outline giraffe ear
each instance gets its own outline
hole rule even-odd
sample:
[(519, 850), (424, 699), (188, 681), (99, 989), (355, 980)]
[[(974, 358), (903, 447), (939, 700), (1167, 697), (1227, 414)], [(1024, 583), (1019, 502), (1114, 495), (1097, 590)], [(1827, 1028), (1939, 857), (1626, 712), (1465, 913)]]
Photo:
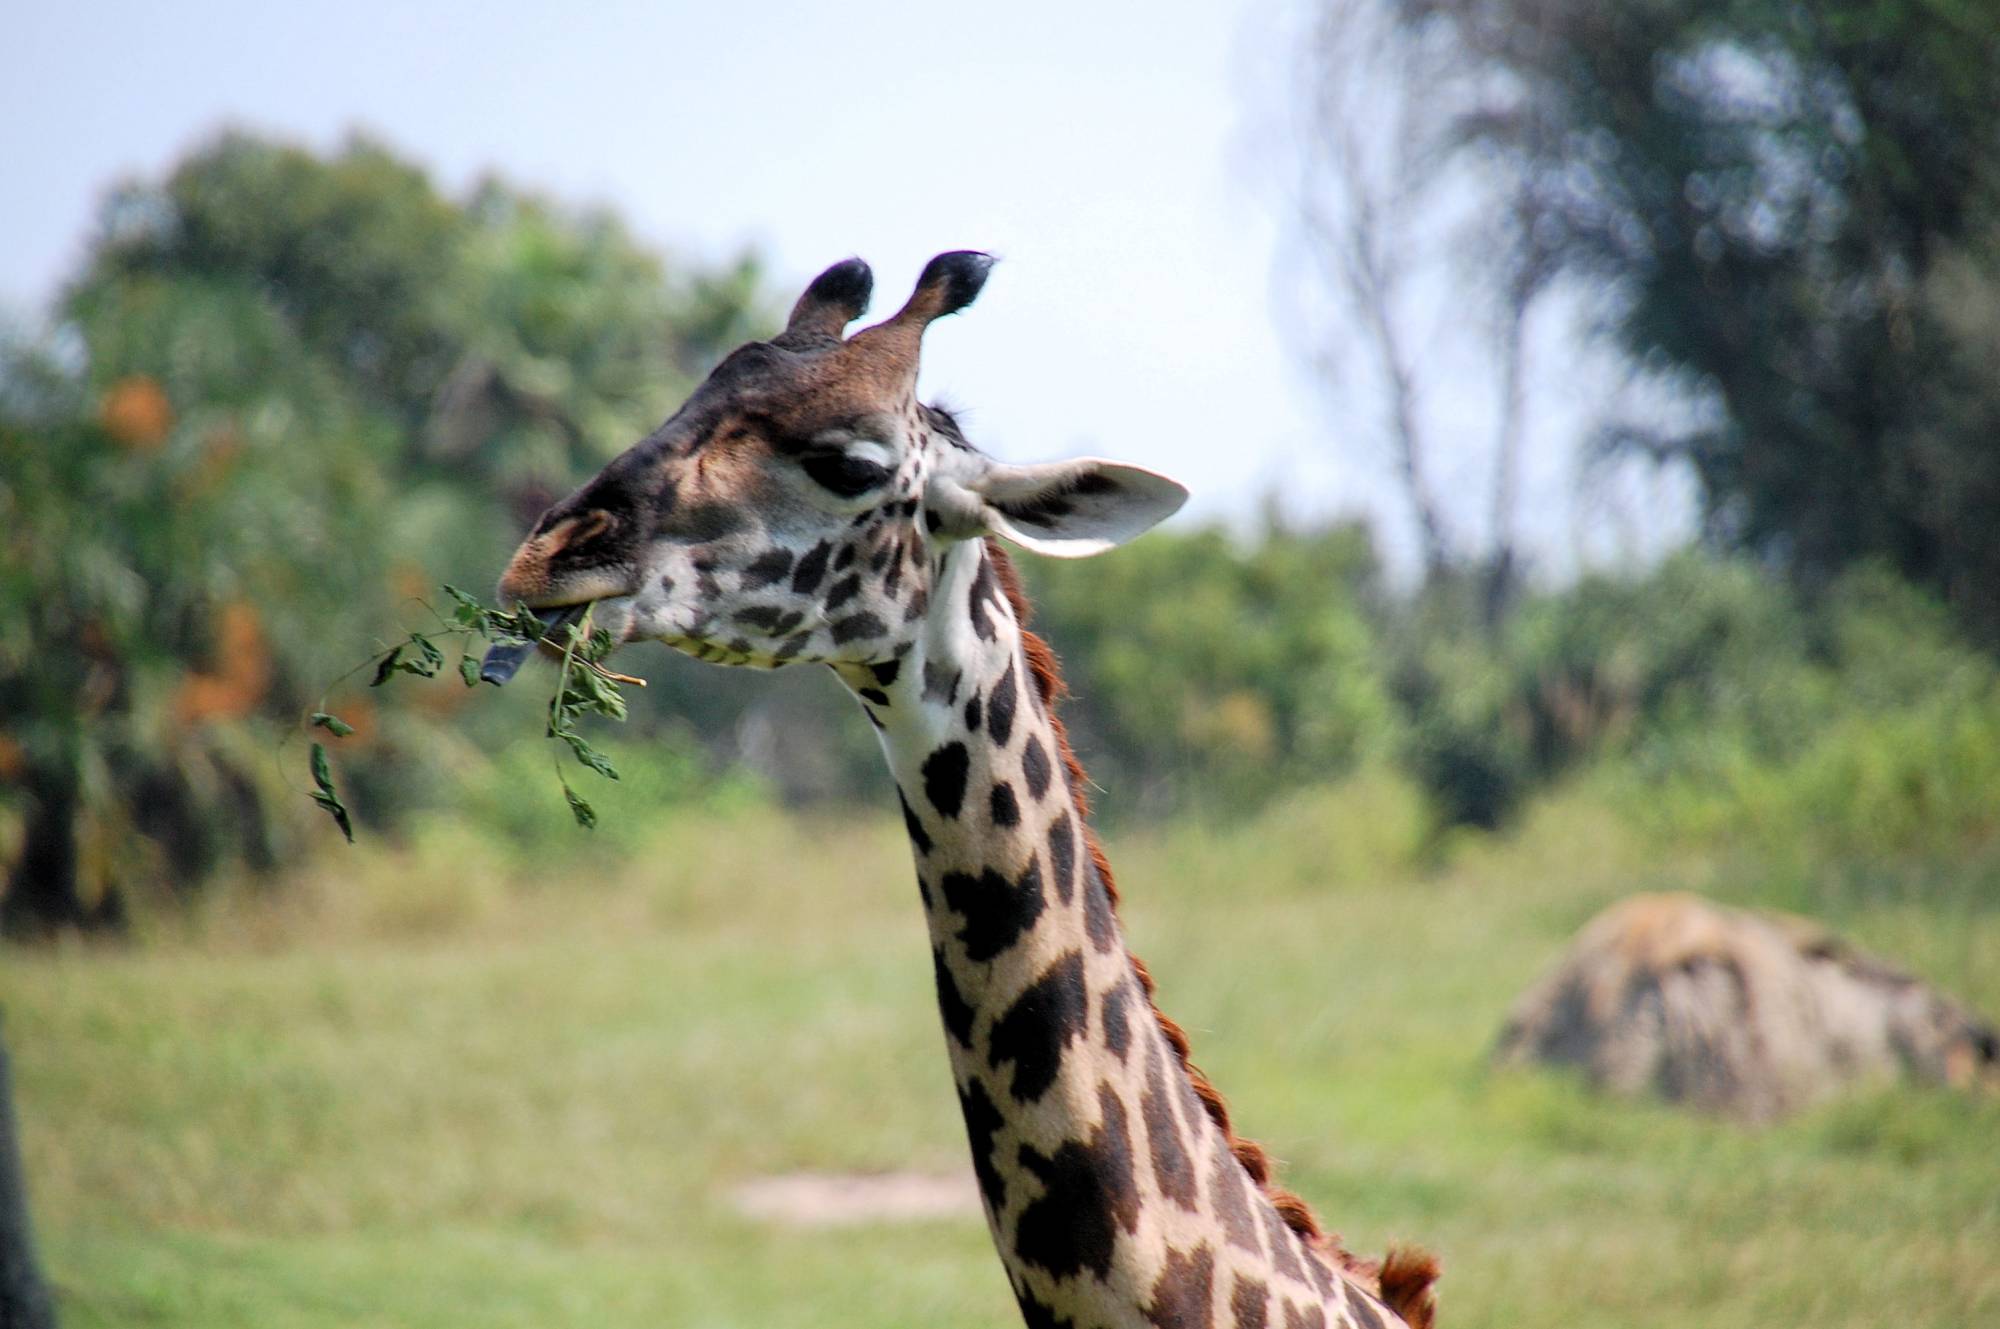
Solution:
[(1095, 458), (1028, 466), (992, 465), (970, 486), (981, 502), (986, 530), (1030, 551), (1056, 557), (1075, 558), (1091, 556), (1133, 539), (1178, 510), (1189, 496), (1184, 486), (1165, 476), (1142, 468)]

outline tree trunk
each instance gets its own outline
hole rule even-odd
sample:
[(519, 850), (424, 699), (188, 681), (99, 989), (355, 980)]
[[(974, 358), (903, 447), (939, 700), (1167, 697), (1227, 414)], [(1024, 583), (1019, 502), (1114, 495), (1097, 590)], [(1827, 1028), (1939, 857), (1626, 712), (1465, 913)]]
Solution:
[(0, 1037), (0, 1329), (56, 1329), (55, 1306), (35, 1255), (13, 1101), (10, 1064), (4, 1041)]
[(73, 762), (31, 767), (25, 782), (32, 801), (21, 854), (8, 876), (4, 896), (0, 896), (0, 937), (36, 939), (67, 929), (83, 930), (117, 926), (123, 919), (116, 894), (108, 894), (97, 907), (87, 907), (79, 892), (76, 825), (81, 805), (79, 778)]

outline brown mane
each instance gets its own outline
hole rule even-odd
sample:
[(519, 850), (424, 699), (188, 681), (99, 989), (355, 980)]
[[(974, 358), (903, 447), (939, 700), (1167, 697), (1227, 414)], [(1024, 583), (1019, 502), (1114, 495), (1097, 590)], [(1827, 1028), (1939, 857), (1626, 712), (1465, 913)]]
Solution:
[[(1203, 1071), (1190, 1058), (1187, 1034), (1153, 1002), (1155, 984), (1143, 961), (1128, 952), (1130, 963), (1161, 1031), (1178, 1058), (1202, 1104), (1239, 1163), (1268, 1198), (1288, 1226), (1315, 1252), (1372, 1290), (1413, 1329), (1432, 1329), (1436, 1312), (1433, 1285), (1440, 1271), (1435, 1257), (1417, 1247), (1392, 1248), (1383, 1261), (1366, 1260), (1347, 1251), (1336, 1234), (1325, 1231), (1305, 1201), (1276, 1182), (1269, 1156), (1262, 1146), (1235, 1134), (1224, 1099)], [(1115, 912), (1119, 899), (1110, 864), (1088, 819), (1089, 805), (1085, 772), (1070, 745), (1056, 705), (1067, 692), (1053, 648), (1029, 627), (1032, 611), (1011, 558), (995, 539), (986, 540), (987, 553), (1019, 626), (1026, 661), (1068, 776), (1088, 854)]]

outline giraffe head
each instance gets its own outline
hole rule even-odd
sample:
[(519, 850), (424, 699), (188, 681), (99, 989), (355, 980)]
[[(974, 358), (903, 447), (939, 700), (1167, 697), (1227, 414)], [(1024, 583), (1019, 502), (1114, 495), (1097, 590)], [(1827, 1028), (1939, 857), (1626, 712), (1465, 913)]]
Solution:
[[(859, 258), (836, 264), (810, 283), (778, 337), (741, 346), (723, 361), (670, 419), (545, 513), (515, 553), (499, 585), (502, 602), (525, 604), (553, 625), (595, 606), (594, 623), (621, 641), (657, 640), (711, 662), (769, 667), (795, 662), (865, 665), (891, 659), (925, 613), (937, 555), (953, 543), (996, 534), (1034, 552), (1066, 557), (1094, 554), (1129, 539), (1176, 511), (1187, 495), (1179, 484), (1149, 471), (1094, 458), (1022, 467), (995, 462), (968, 444), (950, 415), (915, 398), (921, 340), (927, 324), (973, 302), (993, 262), (987, 255), (960, 250), (931, 259), (908, 302), (893, 317), (843, 339), (843, 329), (867, 309), (873, 275)], [(495, 648), (484, 676), (502, 683), (526, 652)]]

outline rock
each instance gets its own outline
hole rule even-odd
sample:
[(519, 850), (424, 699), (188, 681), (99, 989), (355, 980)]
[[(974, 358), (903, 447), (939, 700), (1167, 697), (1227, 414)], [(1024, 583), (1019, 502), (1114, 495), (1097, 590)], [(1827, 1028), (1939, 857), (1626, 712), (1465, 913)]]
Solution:
[(1498, 1064), (1543, 1063), (1580, 1066), (1593, 1085), (1622, 1096), (1651, 1095), (1752, 1122), (1768, 1122), (1850, 1088), (1904, 1078), (1956, 1086), (2000, 1086), (2000, 1036), (1959, 1003), (1802, 917), (1727, 908), (1689, 893), (1637, 895), (1608, 908), (1583, 929), (1558, 967), (1516, 1002), (1493, 1054)]

